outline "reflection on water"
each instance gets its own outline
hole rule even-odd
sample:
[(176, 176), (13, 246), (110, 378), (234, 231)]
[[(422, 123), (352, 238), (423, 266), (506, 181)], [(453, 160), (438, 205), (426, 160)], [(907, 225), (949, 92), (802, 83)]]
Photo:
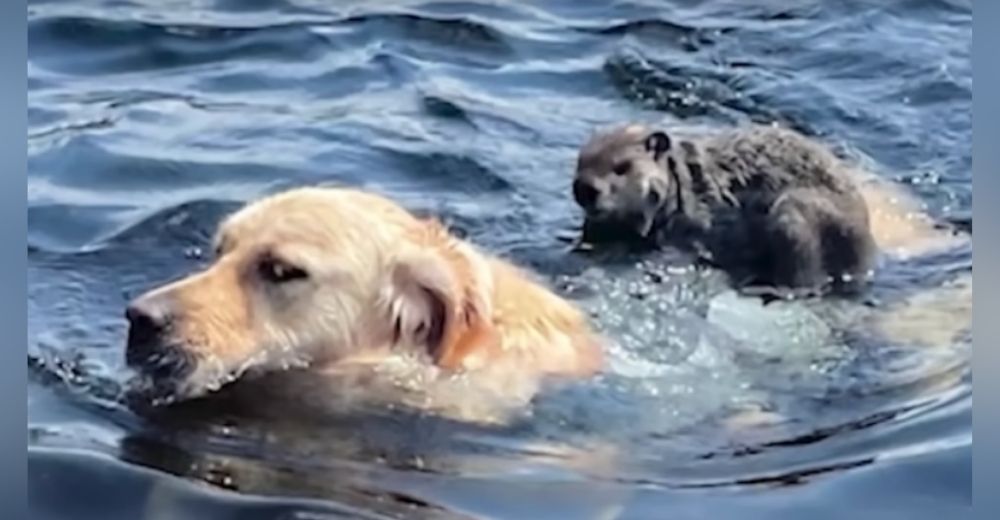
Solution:
[[(872, 290), (863, 300), (763, 303), (731, 293), (719, 274), (695, 268), (672, 253), (609, 258), (570, 252), (562, 239), (580, 219), (568, 191), (576, 146), (597, 126), (634, 118), (697, 125), (778, 120), (824, 140), (915, 195), (934, 219), (970, 222), (971, 5), (940, 1), (749, 3), (728, 1), (583, 3), (552, 0), (522, 5), (481, 2), (141, 1), (80, 0), (29, 4), (29, 372), (30, 492), (35, 510), (77, 517), (93, 495), (122, 517), (464, 517), (543, 518), (771, 517), (821, 509), (857, 516), (891, 510), (917, 517), (967, 511), (971, 436), (971, 243), (883, 263)], [(284, 186), (316, 182), (358, 185), (386, 193), (415, 211), (440, 215), (459, 235), (535, 269), (592, 315), (596, 325), (612, 339), (608, 371), (590, 382), (550, 384), (529, 406), (515, 408), (500, 421), (470, 422), (365, 400), (358, 386), (289, 373), (236, 384), (212, 398), (141, 419), (122, 404), (124, 303), (131, 294), (200, 266), (215, 222), (241, 202)], [(477, 409), (492, 399), (456, 383), (439, 387), (437, 396)]]

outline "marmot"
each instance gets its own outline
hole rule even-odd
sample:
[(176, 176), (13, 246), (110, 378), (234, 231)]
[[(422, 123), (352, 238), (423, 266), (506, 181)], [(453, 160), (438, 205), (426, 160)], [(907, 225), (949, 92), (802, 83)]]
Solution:
[(872, 230), (868, 203), (849, 167), (825, 147), (794, 131), (772, 126), (750, 125), (684, 136), (634, 124), (596, 134), (579, 151), (573, 190), (575, 201), (585, 210), (584, 242), (626, 241), (655, 246), (671, 244), (696, 253), (698, 257), (726, 271), (738, 288), (801, 292), (855, 291), (864, 286), (873, 270), (878, 249)]

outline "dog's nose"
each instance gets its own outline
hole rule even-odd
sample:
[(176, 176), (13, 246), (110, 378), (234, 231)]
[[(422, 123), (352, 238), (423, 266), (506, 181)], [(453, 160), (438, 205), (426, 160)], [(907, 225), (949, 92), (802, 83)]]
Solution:
[(166, 329), (171, 320), (169, 304), (164, 296), (146, 296), (132, 301), (128, 306), (125, 314), (129, 324), (129, 335), (137, 338), (148, 339), (154, 338)]
[(126, 316), (129, 322), (129, 326), (126, 350), (126, 361), (127, 365), (145, 372), (157, 378), (169, 378), (181, 376), (191, 368), (191, 356), (186, 352), (169, 337), (169, 329), (173, 320), (169, 297), (162, 295), (140, 297), (129, 304), (126, 310)]

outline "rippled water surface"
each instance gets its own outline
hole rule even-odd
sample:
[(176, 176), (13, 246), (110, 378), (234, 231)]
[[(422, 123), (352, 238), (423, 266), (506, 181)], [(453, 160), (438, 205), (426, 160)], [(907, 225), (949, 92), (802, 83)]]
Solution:
[[(596, 127), (632, 119), (704, 126), (776, 121), (814, 136), (917, 194), (933, 217), (971, 228), (971, 2), (959, 0), (768, 0), (576, 1), (54, 0), (29, 2), (29, 180), (29, 495), (36, 518), (776, 518), (955, 518), (971, 512), (971, 332), (961, 326), (970, 320), (971, 243), (939, 254), (882, 264), (868, 301), (759, 304), (732, 294), (717, 274), (694, 270), (670, 253), (643, 258), (601, 259), (570, 252), (566, 243), (581, 219), (568, 192), (575, 150)], [(435, 213), (474, 243), (533, 268), (592, 315), (613, 340), (608, 371), (596, 380), (550, 388), (504, 425), (473, 425), (397, 410), (373, 409), (328, 416), (288, 414), (282, 404), (261, 405), (264, 415), (211, 407), (140, 419), (122, 404), (124, 304), (129, 295), (198, 266), (217, 219), (243, 202), (284, 187), (310, 183), (355, 184), (390, 195), (415, 211)], [(894, 318), (891, 333), (877, 327), (887, 315)]]

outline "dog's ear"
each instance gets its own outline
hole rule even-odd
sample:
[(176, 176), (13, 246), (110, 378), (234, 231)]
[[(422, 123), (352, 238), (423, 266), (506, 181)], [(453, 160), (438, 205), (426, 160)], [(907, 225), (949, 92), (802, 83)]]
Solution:
[(645, 140), (645, 147), (647, 151), (653, 154), (654, 160), (658, 160), (671, 148), (671, 140), (665, 132), (661, 131), (654, 131), (647, 136)]
[(442, 345), (446, 331), (454, 317), (457, 300), (455, 281), (447, 266), (439, 256), (420, 251), (409, 251), (394, 260), (390, 269), (389, 292), (389, 309), (393, 327), (394, 342), (425, 346), (434, 358)]
[(469, 261), (462, 253), (443, 244), (425, 244), (406, 247), (393, 261), (390, 271), (389, 309), (395, 342), (425, 348), (430, 357), (440, 366), (451, 369), (460, 367), (466, 352), (475, 342), (489, 340), (489, 307)]

